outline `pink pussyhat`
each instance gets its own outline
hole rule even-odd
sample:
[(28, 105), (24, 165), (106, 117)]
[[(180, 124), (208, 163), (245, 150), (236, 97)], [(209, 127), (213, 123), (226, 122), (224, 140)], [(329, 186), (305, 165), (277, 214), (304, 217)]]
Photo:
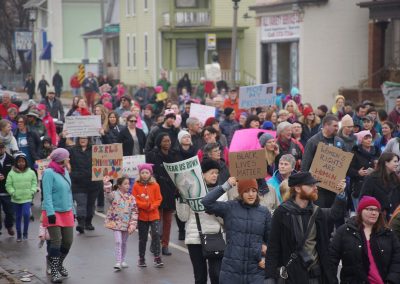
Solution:
[(154, 164), (146, 163), (142, 163), (144, 164), (139, 164), (138, 167), (139, 173), (143, 170), (148, 170), (152, 176), (153, 172), (153, 168)]

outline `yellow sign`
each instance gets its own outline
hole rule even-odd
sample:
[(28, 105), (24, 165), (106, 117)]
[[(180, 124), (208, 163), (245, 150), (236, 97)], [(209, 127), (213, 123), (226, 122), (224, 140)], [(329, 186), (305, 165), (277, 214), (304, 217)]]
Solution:
[(217, 41), (216, 34), (207, 34), (207, 49), (210, 50), (214, 50), (216, 49), (216, 45)]

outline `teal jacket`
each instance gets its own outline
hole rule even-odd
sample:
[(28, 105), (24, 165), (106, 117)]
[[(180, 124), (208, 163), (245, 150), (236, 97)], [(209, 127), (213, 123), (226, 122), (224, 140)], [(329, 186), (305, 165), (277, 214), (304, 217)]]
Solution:
[(22, 204), (25, 203), (32, 202), (33, 197), (37, 190), (37, 179), (36, 175), (32, 169), (28, 168), (23, 172), (21, 172), (17, 169), (13, 168), (9, 173), (6, 180), (6, 191), (10, 194), (12, 203)]
[(70, 177), (68, 172), (66, 170), (64, 176), (55, 172), (53, 169), (46, 169), (43, 175), (42, 182), (43, 198), (42, 209), (46, 211), (47, 216), (55, 215), (55, 212), (67, 212), (71, 210), (75, 213), (75, 209), (73, 205), (73, 200), (71, 188), (71, 182)]

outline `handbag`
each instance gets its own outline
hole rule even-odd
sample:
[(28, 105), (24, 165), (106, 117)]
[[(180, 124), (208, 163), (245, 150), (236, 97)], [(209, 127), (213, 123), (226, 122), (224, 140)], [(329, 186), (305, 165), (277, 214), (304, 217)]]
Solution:
[(199, 215), (198, 213), (195, 213), (196, 221), (202, 247), (202, 252), (204, 257), (208, 259), (222, 258), (224, 254), (224, 252), (226, 245), (223, 235), (220, 227), (220, 231), (218, 233), (208, 234), (203, 234), (202, 231)]

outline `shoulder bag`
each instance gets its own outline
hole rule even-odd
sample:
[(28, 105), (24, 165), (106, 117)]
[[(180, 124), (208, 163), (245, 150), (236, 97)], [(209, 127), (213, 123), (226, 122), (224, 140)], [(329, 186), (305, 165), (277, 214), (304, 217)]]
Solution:
[(198, 213), (195, 213), (196, 221), (202, 247), (202, 252), (204, 257), (208, 259), (211, 258), (211, 259), (216, 258), (221, 258), (223, 257), (226, 244), (222, 234), (221, 229), (218, 233), (210, 234), (203, 234), (202, 231), (199, 215)]

